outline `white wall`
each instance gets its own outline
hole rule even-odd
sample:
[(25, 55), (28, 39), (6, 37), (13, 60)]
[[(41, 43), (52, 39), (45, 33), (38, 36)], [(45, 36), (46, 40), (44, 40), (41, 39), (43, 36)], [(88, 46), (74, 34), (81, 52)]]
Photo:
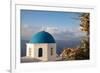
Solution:
[[(56, 44), (54, 43), (50, 43), (44, 44), (46, 43), (42, 44), (44, 43), (40, 44), (37, 44), (27, 43), (27, 44), (26, 48), (27, 47), (26, 51), (26, 55), (27, 57), (31, 57), (45, 61), (49, 61), (47, 60), (51, 61), (55, 61), (56, 59)], [(39, 48), (42, 48), (43, 52), (43, 56), (42, 57), (38, 57), (38, 52)], [(51, 53), (51, 48), (53, 48), (53, 55), (51, 57), (50, 51)], [(29, 56), (29, 47), (31, 50), (31, 56)]]
[[(34, 57), (37, 59), (44, 60), (42, 61), (47, 61), (47, 56), (48, 44), (34, 44), (34, 53), (35, 51)], [(43, 56), (42, 57), (38, 57), (38, 52), (39, 48), (42, 48), (43, 54)]]
[[(56, 43), (52, 43), (54, 44), (50, 43), (48, 46), (48, 60), (51, 61), (56, 61), (56, 51), (57, 47), (56, 49)], [(53, 48), (53, 55), (51, 57), (51, 48)]]
[[(11, 1), (7, 0), (0, 0), (0, 26), (1, 24), (0, 29), (0, 34), (1, 32), (0, 37), (0, 59), (1, 57), (0, 62), (0, 73), (8, 73), (7, 71), (9, 70), (10, 64), (9, 65), (10, 61), (10, 14), (9, 16), (10, 12), (10, 8), (9, 10), (10, 7), (9, 2)], [(54, 1), (55, 3), (58, 2), (62, 2), (72, 4), (85, 4), (92, 5), (96, 5), (97, 8), (96, 13), (96, 24), (95, 22), (96, 28), (96, 36), (95, 40), (96, 39), (95, 43), (97, 44), (96, 47), (97, 52), (96, 54), (97, 56), (96, 55), (97, 61), (97, 65), (96, 67), (76, 68), (69, 68), (61, 70), (60, 69), (56, 70), (51, 70), (51, 71), (47, 69), (48, 70), (43, 71), (43, 72), (44, 73), (53, 73), (51, 72), (56, 73), (100, 73), (100, 45), (99, 47), (100, 41), (100, 21), (99, 23), (100, 19), (100, 2), (99, 2), (100, 0), (33, 0), (38, 2), (39, 1), (51, 2)], [(38, 73), (42, 73), (42, 72), (38, 72)], [(28, 1), (30, 0), (26, 0)]]
[(34, 53), (35, 55), (34, 50), (34, 45), (33, 44), (27, 43), (26, 46), (26, 56), (30, 57), (29, 53), (29, 49), (31, 49), (31, 57), (34, 57)]

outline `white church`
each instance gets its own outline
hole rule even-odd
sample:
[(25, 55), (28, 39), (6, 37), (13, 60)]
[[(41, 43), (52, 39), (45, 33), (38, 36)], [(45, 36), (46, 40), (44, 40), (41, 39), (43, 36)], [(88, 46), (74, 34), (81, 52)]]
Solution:
[(40, 31), (42, 32), (39, 32), (32, 36), (32, 37), (29, 43), (26, 43), (26, 56), (32, 58), (37, 59), (43, 61), (55, 61), (56, 59), (56, 54), (57, 56), (56, 51), (56, 44), (55, 40), (51, 34), (45, 31)]

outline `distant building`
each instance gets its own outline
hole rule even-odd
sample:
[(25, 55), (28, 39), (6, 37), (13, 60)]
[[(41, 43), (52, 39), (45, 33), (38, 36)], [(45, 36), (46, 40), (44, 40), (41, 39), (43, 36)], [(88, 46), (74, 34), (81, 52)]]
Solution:
[(55, 61), (56, 59), (56, 44), (55, 40), (52, 35), (47, 32), (43, 31), (39, 32), (37, 34), (33, 35), (33, 36), (29, 43), (26, 43), (26, 56), (32, 58), (37, 59), (43, 61)]

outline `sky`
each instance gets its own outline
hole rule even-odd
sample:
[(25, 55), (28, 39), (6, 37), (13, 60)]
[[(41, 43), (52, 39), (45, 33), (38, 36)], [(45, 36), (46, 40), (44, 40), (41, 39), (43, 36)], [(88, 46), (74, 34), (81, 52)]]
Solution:
[(79, 39), (83, 36), (84, 36), (84, 34), (80, 29), (80, 22), (79, 17), (81, 13), (73, 12), (62, 12), (58, 11), (60, 12), (56, 11), (58, 12), (54, 11), (47, 11), (31, 10), (21, 10), (21, 37), (22, 39), (26, 39), (30, 40), (32, 36), (33, 35), (38, 32), (43, 31), (43, 30), (48, 32), (53, 35), (53, 37), (57, 40), (67, 40), (76, 39), (80, 38)]

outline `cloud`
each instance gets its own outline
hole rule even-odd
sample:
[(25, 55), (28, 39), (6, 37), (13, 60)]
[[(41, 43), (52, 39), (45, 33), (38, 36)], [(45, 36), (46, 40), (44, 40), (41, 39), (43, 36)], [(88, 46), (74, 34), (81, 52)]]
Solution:
[(28, 26), (30, 25), (25, 24), (21, 26), (21, 37), (24, 39), (29, 39), (33, 36), (32, 35), (40, 31), (41, 28), (36, 26), (33, 27), (32, 25)]
[(45, 31), (46, 31), (52, 34), (58, 34), (62, 32), (56, 27), (45, 27)]
[(43, 27), (46, 29), (44, 30), (52, 34), (55, 38), (55, 39), (60, 40), (67, 40), (80, 38), (85, 35), (79, 28), (74, 29), (70, 29), (66, 28), (68, 29), (63, 28), (63, 29), (55, 27)]
[(30, 25), (31, 26), (27, 26), (27, 23), (26, 25), (24, 24), (21, 28), (22, 33), (21, 31), (22, 36), (21, 34), (21, 36), (26, 39), (30, 39), (32, 36), (34, 34), (40, 31), (44, 31), (43, 30), (47, 32), (48, 32), (53, 35), (56, 40), (68, 40), (80, 38), (85, 35), (84, 34), (82, 31), (81, 32), (79, 28), (74, 29), (70, 29), (66, 28), (68, 29), (63, 28), (63, 29), (57, 27), (53, 27), (49, 26), (50, 27), (44, 27), (34, 26), (34, 27)]

